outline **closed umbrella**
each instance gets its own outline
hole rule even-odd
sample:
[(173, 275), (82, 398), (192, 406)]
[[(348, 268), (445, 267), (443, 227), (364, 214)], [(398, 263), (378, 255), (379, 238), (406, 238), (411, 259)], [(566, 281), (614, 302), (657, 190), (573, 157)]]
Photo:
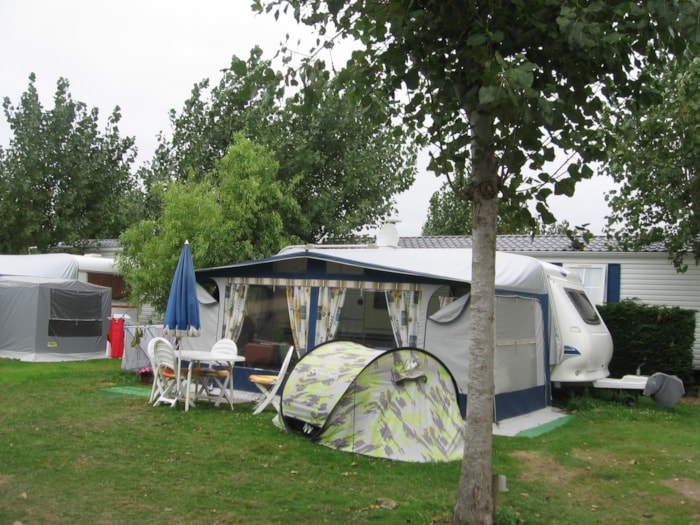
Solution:
[(177, 338), (199, 336), (201, 329), (199, 310), (199, 303), (197, 299), (195, 273), (188, 241), (185, 241), (174, 275), (164, 318), (164, 334), (173, 336)]
[[(176, 346), (179, 353), (180, 349), (179, 339), (183, 337), (199, 336), (201, 328), (199, 313), (199, 304), (197, 298), (195, 273), (188, 241), (185, 241), (174, 275), (165, 314), (163, 330), (164, 334), (175, 336), (177, 340)], [(178, 390), (182, 387), (180, 374), (181, 368), (181, 355), (178, 356), (177, 379)], [(185, 411), (189, 406), (189, 383), (188, 381), (185, 403)]]

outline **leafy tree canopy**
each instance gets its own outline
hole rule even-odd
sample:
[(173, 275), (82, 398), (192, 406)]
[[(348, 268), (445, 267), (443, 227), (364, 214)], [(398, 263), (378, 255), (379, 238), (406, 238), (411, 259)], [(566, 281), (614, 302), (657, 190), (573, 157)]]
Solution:
[(209, 89), (208, 79), (198, 83), (180, 113), (171, 110), (172, 138), (161, 135), (160, 144), (151, 166), (150, 183), (171, 180), (200, 180), (224, 156), (235, 132), (243, 132), (252, 140), (273, 152), (279, 164), (278, 180), (287, 186), (303, 211), (301, 215), (283, 217), (287, 234), (311, 242), (352, 238), (363, 227), (378, 224), (393, 211), (393, 195), (409, 188), (414, 178), (415, 157), (405, 130), (391, 122), (391, 108), (385, 103), (378, 102), (383, 111), (370, 111), (346, 92), (338, 79), (332, 77), (320, 60), (302, 67), (291, 94), (286, 95), (284, 77), (262, 58), (260, 48), (253, 48), (247, 62), (235, 57), (217, 85)]
[[(470, 361), (465, 451), (454, 518), (454, 523), (492, 523), (494, 502), (491, 494), (494, 348), (495, 239), (499, 209), (522, 209), (530, 198), (538, 201), (537, 211), (546, 225), (555, 221), (545, 202), (550, 194), (572, 195), (577, 182), (594, 174), (588, 163), (605, 159), (606, 142), (597, 125), (606, 99), (636, 97), (647, 79), (631, 74), (683, 52), (689, 44), (700, 45), (698, 22), (700, 3), (696, 0), (671, 1), (665, 0), (562, 2), (547, 0), (427, 0), (419, 2), (404, 0), (259, 0), (253, 4), (259, 10), (292, 10), (299, 21), (319, 27), (319, 46), (331, 46), (336, 36), (326, 36), (334, 31), (363, 43), (364, 49), (353, 54), (353, 65), (340, 73), (367, 107), (371, 107), (378, 92), (386, 99), (403, 90), (405, 123), (423, 131), (424, 142), (436, 148), (429, 168), (438, 174), (465, 174), (469, 181), (468, 196), (472, 202), (473, 244)], [(557, 177), (542, 168), (554, 158), (556, 149), (579, 154), (563, 176)]]
[(286, 234), (282, 217), (302, 214), (288, 187), (280, 182), (277, 176), (278, 164), (268, 150), (247, 140), (242, 134), (238, 134), (226, 154), (202, 180), (169, 182), (165, 189), (161, 189), (162, 213), (155, 219), (144, 220), (125, 231), (121, 238), (124, 249), (119, 258), (120, 269), (131, 288), (131, 298), (137, 304), (152, 304), (157, 311), (164, 313), (173, 276), (184, 240), (189, 240), (194, 264), (198, 268), (215, 266), (267, 256), (298, 240)]
[(443, 183), (439, 190), (433, 193), (430, 199), (427, 218), (422, 228), (422, 235), (426, 236), (435, 235), (470, 235), (472, 230), (471, 227), (471, 203), (459, 197), (453, 190), (448, 183)]
[[(444, 183), (439, 190), (432, 195), (429, 204), (428, 215), (422, 229), (422, 235), (472, 235), (472, 211), (471, 204), (466, 195), (466, 188), (458, 188), (451, 180)], [(506, 208), (498, 216), (498, 234), (520, 234), (533, 233), (532, 229), (521, 218), (521, 209)], [(554, 224), (541, 227), (536, 233), (552, 232)], [(567, 223), (557, 224), (559, 231), (571, 229)]]
[(700, 121), (700, 58), (696, 55), (683, 55), (666, 65), (645, 70), (646, 88), (633, 104), (622, 103), (614, 107), (609, 116), (609, 155), (606, 162), (606, 172), (619, 184), (619, 189), (613, 190), (608, 196), (612, 210), (608, 225), (623, 248), (637, 250), (654, 243), (662, 243), (676, 267), (683, 272), (687, 268), (685, 256), (689, 251), (693, 252), (696, 265), (700, 260)]
[[(372, 89), (357, 88), (366, 108), (371, 106), (378, 90), (391, 97), (400, 89), (407, 101), (404, 114), (406, 123), (422, 130), (424, 141), (435, 147), (430, 168), (438, 174), (469, 173), (472, 140), (470, 110), (487, 111), (495, 123), (489, 146), (498, 160), (499, 185), (506, 207), (522, 209), (531, 198), (540, 201), (536, 209), (545, 224), (556, 221), (546, 205), (548, 195), (572, 195), (577, 181), (594, 175), (587, 163), (603, 159), (606, 145), (596, 124), (607, 96), (635, 96), (646, 79), (628, 77), (629, 72), (664, 60), (668, 52), (681, 54), (689, 42), (698, 41), (697, 2), (621, 2), (596, 1), (573, 4), (541, 0), (533, 1), (468, 2), (433, 0), (417, 4), (400, 0), (376, 3), (362, 0), (269, 0), (254, 3), (258, 10), (276, 11), (292, 9), (300, 21), (323, 28), (322, 35), (335, 30), (366, 45), (364, 51), (355, 53), (353, 67), (340, 74), (346, 81), (372, 85)], [(565, 174), (555, 175), (541, 169), (554, 159), (556, 149), (578, 153)], [(331, 46), (336, 35), (319, 40), (319, 46)], [(532, 216), (526, 221), (533, 227), (537, 222)]]
[(52, 109), (46, 110), (41, 106), (33, 73), (29, 78), (29, 86), (16, 107), (7, 97), (3, 102), (4, 114), (14, 134), (6, 150), (0, 149), (0, 218), (7, 226), (0, 234), (0, 253), (26, 253), (31, 247), (43, 253), (61, 243), (79, 244), (90, 239), (115, 238), (140, 213), (141, 199), (138, 186), (130, 171), (136, 152), (133, 138), (120, 138), (118, 126), (121, 116), (118, 107), (113, 110), (103, 131), (99, 131), (99, 113), (97, 108), (89, 109), (84, 103), (73, 100), (69, 92), (69, 82), (61, 77), (58, 81)]

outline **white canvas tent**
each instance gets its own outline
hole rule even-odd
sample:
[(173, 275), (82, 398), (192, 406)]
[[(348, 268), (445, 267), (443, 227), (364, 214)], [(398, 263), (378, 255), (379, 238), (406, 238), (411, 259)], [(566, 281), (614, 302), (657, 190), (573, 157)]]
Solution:
[[(535, 407), (543, 407), (547, 405), (545, 345), (543, 313), (541, 299), (516, 295), (496, 295), (495, 352), (494, 356), (495, 420), (501, 420), (528, 412)], [(469, 299), (468, 295), (453, 302), (427, 318), (425, 333), (425, 347), (443, 361), (454, 374), (460, 390), (466, 392), (470, 359), (469, 342), (471, 315), (468, 305)]]
[(197, 285), (196, 289), (199, 306), (201, 330), (199, 337), (187, 337), (181, 338), (180, 343), (181, 348), (187, 350), (209, 350), (219, 338), (217, 336), (217, 325), (219, 305), (215, 298), (210, 295), (202, 285)]
[[(148, 343), (155, 337), (164, 337), (175, 344), (175, 337), (164, 335), (162, 323), (155, 325), (125, 325), (125, 342), (121, 368), (125, 370), (134, 371), (151, 364), (147, 354)], [(197, 298), (199, 303), (200, 313), (201, 333), (199, 337), (187, 337), (180, 340), (181, 348), (187, 350), (210, 350), (218, 339), (217, 334), (217, 325), (219, 305), (215, 298), (210, 295), (201, 285), (197, 285)], [(138, 330), (139, 336), (135, 337)]]
[(5, 277), (0, 278), (0, 357), (19, 359), (25, 361), (52, 361), (83, 360), (104, 358), (109, 328), (111, 289), (70, 279), (23, 276)]

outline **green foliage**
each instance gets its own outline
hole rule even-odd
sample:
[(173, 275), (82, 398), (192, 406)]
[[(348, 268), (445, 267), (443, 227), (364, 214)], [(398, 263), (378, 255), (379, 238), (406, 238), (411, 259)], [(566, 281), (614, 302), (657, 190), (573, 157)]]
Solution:
[(144, 220), (126, 230), (121, 238), (124, 249), (119, 258), (120, 270), (131, 288), (131, 300), (136, 304), (151, 304), (157, 311), (164, 312), (172, 279), (184, 241), (189, 239), (195, 268), (216, 266), (244, 260), (266, 257), (275, 253), (285, 245), (296, 240), (285, 235), (284, 219), (300, 215), (299, 207), (288, 188), (284, 187), (277, 178), (277, 163), (266, 149), (252, 143), (239, 134), (228, 152), (208, 175), (202, 181), (170, 182), (158, 197), (162, 202), (162, 211), (156, 219)]
[(227, 150), (235, 133), (244, 132), (249, 139), (273, 152), (280, 166), (276, 177), (291, 193), (303, 212), (291, 217), (285, 216), (284, 227), (288, 236), (314, 242), (353, 238), (363, 227), (377, 225), (393, 211), (393, 195), (409, 188), (414, 179), (415, 156), (408, 137), (401, 127), (391, 123), (391, 108), (385, 104), (380, 112), (370, 112), (346, 92), (338, 79), (332, 78), (322, 62), (314, 62), (303, 69), (301, 85), (296, 85), (293, 94), (285, 97), (283, 76), (265, 61), (259, 48), (253, 48), (247, 62), (235, 57), (217, 85), (209, 89), (209, 81), (205, 80), (196, 85), (180, 113), (171, 110), (172, 138), (161, 135), (159, 147), (152, 163), (148, 179), (151, 186), (167, 180), (200, 180), (211, 171)]
[(612, 336), (614, 344), (614, 354), (609, 366), (611, 377), (621, 377), (626, 374), (635, 374), (640, 364), (642, 373), (646, 375), (659, 372), (677, 376), (684, 381), (687, 391), (693, 383), (693, 347), (695, 336), (695, 311), (682, 309), (678, 307), (667, 307), (642, 304), (632, 300), (626, 300), (619, 303), (610, 303), (597, 306)]
[(158, 146), (151, 165), (149, 183), (173, 180), (184, 181), (191, 180), (200, 181), (213, 170), (219, 160), (223, 158), (232, 142), (235, 133), (252, 129), (266, 129), (278, 109), (283, 92), (281, 75), (270, 67), (270, 63), (261, 59), (262, 51), (257, 47), (252, 49), (247, 62), (234, 56), (229, 67), (223, 74), (219, 84), (210, 88), (210, 79), (205, 79), (194, 85), (190, 97), (185, 101), (181, 111), (170, 110), (171, 137), (160, 133)]
[(472, 227), (471, 203), (451, 188), (449, 183), (443, 183), (440, 189), (431, 196), (429, 204), (427, 219), (422, 228), (422, 235), (471, 235)]
[(338, 78), (329, 79), (327, 73), (316, 62), (306, 75), (303, 89), (287, 100), (272, 128), (255, 133), (260, 141), (276, 152), (280, 165), (280, 179), (287, 182), (294, 181), (294, 195), (304, 212), (302, 221), (290, 222), (287, 226), (290, 234), (312, 242), (337, 242), (351, 240), (363, 227), (379, 225), (393, 210), (394, 196), (408, 189), (415, 179), (415, 155), (409, 137), (402, 128), (390, 123), (391, 108), (386, 106), (379, 112), (368, 111), (353, 97), (348, 94)]
[[(472, 235), (472, 205), (466, 194), (466, 190), (456, 187), (457, 182), (449, 181), (442, 185), (440, 189), (432, 195), (430, 200), (427, 219), (422, 229), (422, 235)], [(497, 226), (499, 234), (521, 234), (532, 233), (531, 226), (527, 226), (528, 222), (529, 211), (519, 208), (513, 209), (507, 208), (500, 211)], [(559, 234), (565, 234), (570, 231), (568, 223), (547, 226), (539, 228), (540, 233)]]
[[(298, 20), (323, 29), (317, 47), (331, 46), (343, 36), (357, 39), (366, 47), (353, 55), (353, 63), (340, 75), (368, 108), (374, 107), (376, 94), (402, 92), (405, 124), (421, 131), (424, 143), (432, 146), (431, 170), (438, 174), (473, 176), (486, 151), (493, 153), (499, 186), (508, 209), (520, 209), (529, 199), (544, 200), (549, 192), (571, 195), (577, 182), (594, 175), (587, 164), (604, 159), (608, 146), (597, 124), (606, 102), (613, 97), (627, 98), (640, 92), (646, 80), (632, 74), (643, 65), (662, 62), (668, 54), (681, 55), (687, 46), (700, 43), (697, 20), (698, 2), (609, 2), (601, 0), (583, 3), (502, 1), (494, 2), (428, 1), (418, 5), (400, 0), (372, 4), (359, 0), (269, 0), (256, 3), (258, 10), (274, 11), (292, 9)], [(562, 174), (543, 171), (555, 148), (577, 154), (568, 171)], [(490, 135), (483, 143), (473, 144), (474, 117), (487, 117), (492, 127)], [(545, 203), (539, 207), (540, 221), (521, 215), (530, 227), (555, 220)]]
[(43, 253), (61, 243), (78, 244), (93, 239), (117, 237), (130, 221), (140, 216), (141, 196), (130, 170), (135, 157), (134, 138), (120, 138), (118, 126), (121, 117), (118, 106), (108, 118), (104, 131), (99, 132), (99, 114), (96, 108), (89, 110), (85, 104), (71, 99), (68, 80), (58, 79), (53, 109), (47, 110), (41, 107), (33, 73), (29, 78), (29, 86), (16, 107), (6, 97), (3, 102), (4, 114), (14, 134), (7, 150), (0, 149), (0, 220), (8, 226), (0, 233), (0, 253), (26, 253), (31, 246)]
[(700, 171), (697, 160), (700, 156), (700, 93), (697, 88), (700, 83), (700, 56), (682, 55), (662, 67), (649, 68), (640, 74), (646, 83), (645, 88), (631, 102), (623, 101), (611, 110), (607, 126), (609, 133), (609, 155), (606, 162), (606, 170), (619, 185), (619, 189), (611, 191), (608, 197), (612, 211), (607, 223), (623, 248), (636, 250), (654, 243), (662, 243), (676, 267), (683, 272), (687, 267), (686, 254), (693, 253), (696, 265), (700, 260)]
[[(365, 108), (375, 108), (378, 93), (381, 100), (393, 96), (404, 101), (403, 124), (422, 134), (422, 144), (431, 147), (430, 171), (468, 180), (467, 193), (473, 203), (472, 216), (477, 264), (473, 273), (472, 328), (470, 342), (470, 404), (467, 415), (466, 435), (479, 445), (466, 451), (454, 517), (454, 523), (491, 523), (493, 504), (490, 494), (491, 422), (493, 399), (493, 276), (499, 197), (506, 203), (502, 209), (527, 210), (526, 202), (534, 198), (540, 221), (531, 216), (517, 215), (534, 230), (538, 222), (553, 224), (556, 220), (543, 200), (550, 193), (571, 195), (578, 181), (592, 177), (590, 164), (604, 159), (608, 147), (598, 125), (607, 98), (632, 96), (642, 88), (645, 79), (633, 76), (636, 71), (700, 44), (700, 1), (670, 2), (663, 0), (565, 2), (508, 0), (498, 1), (428, 0), (421, 2), (394, 0), (367, 2), (362, 0), (258, 0), (253, 7), (277, 12), (291, 8), (298, 21), (321, 28), (317, 46), (331, 46), (342, 37), (354, 38), (365, 46), (340, 75)], [(577, 155), (564, 174), (550, 174), (544, 170), (554, 147)]]

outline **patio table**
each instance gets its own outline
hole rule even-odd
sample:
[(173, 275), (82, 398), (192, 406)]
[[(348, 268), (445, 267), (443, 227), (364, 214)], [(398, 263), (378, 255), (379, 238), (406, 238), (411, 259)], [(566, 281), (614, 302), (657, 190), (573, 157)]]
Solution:
[(234, 391), (233, 368), (236, 362), (242, 362), (246, 359), (242, 356), (219, 355), (210, 351), (188, 350), (181, 350), (177, 352), (178, 356), (178, 372), (182, 367), (182, 363), (188, 360), (187, 374), (185, 385), (185, 411), (188, 411), (190, 406), (195, 406), (195, 400), (191, 398), (192, 380), (193, 370), (195, 363), (199, 365), (203, 364), (225, 366), (228, 371), (228, 376), (222, 384), (221, 392), (217, 399), (217, 406), (221, 399), (226, 399), (232, 410), (234, 402)]

